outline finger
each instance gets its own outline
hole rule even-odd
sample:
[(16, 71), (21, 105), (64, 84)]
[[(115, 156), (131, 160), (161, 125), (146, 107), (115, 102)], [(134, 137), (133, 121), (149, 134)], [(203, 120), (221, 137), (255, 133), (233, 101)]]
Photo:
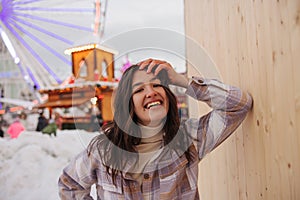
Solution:
[(138, 68), (141, 70), (145, 68), (151, 61), (152, 63), (152, 59), (150, 58), (151, 59), (147, 59), (142, 61), (137, 64), (137, 65), (141, 66)]
[(166, 62), (167, 61), (157, 60), (153, 60), (149, 65), (147, 71), (147, 73), (150, 73), (153, 69), (153, 68), (157, 66), (157, 67), (162, 64), (165, 64)]
[(164, 63), (159, 64), (157, 68), (155, 70), (154, 75), (158, 75), (161, 71), (162, 70), (164, 69), (168, 71), (170, 69), (170, 65), (169, 67), (168, 63), (164, 62)]
[(141, 61), (137, 63), (137, 65), (141, 65), (145, 63), (147, 63), (153, 59), (150, 58), (148, 59), (146, 59)]
[(155, 68), (155, 66), (160, 64), (155, 60), (154, 60), (148, 65), (147, 72), (148, 73), (150, 73), (152, 70), (154, 66)]
[(154, 74), (156, 77), (160, 72), (160, 71), (164, 69), (166, 67), (162, 64), (159, 64), (161, 65), (157, 65), (159, 66), (155, 69)]

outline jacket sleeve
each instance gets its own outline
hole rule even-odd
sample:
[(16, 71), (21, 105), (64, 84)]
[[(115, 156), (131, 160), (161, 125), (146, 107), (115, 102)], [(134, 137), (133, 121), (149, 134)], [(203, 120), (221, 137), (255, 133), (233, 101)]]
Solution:
[(191, 83), (188, 87), (186, 93), (197, 100), (202, 101), (209, 105), (212, 109), (209, 113), (203, 116), (199, 119), (191, 119), (186, 121), (186, 128), (195, 140), (200, 160), (208, 153), (210, 152), (223, 142), (226, 138), (232, 134), (242, 122), (251, 108), (252, 106), (252, 99), (250, 95), (233, 86), (227, 85), (217, 80), (198, 78), (194, 77)]
[(88, 156), (87, 151), (88, 150), (84, 150), (84, 151), (74, 158), (64, 170), (58, 181), (59, 195), (62, 200), (76, 200), (83, 199), (87, 200), (90, 199), (94, 199), (90, 195), (91, 186), (97, 181), (97, 178), (95, 170), (95, 162), (92, 155)]

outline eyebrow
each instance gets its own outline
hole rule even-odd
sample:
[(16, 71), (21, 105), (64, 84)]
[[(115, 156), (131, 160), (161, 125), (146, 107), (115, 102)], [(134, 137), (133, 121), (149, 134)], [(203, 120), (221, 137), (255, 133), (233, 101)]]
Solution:
[[(134, 84), (133, 83), (132, 88), (136, 87), (145, 83), (146, 82), (138, 82)], [(157, 77), (154, 77), (148, 81), (151, 82), (155, 80), (159, 80)]]

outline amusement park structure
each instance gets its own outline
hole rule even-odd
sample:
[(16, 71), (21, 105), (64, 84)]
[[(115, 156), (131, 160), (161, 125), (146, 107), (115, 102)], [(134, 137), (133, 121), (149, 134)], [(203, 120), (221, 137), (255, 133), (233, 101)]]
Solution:
[(82, 106), (83, 105), (90, 109), (82, 116), (75, 116), (63, 117), (63, 128), (88, 128), (93, 118), (97, 117), (103, 122), (111, 121), (113, 116), (111, 106), (111, 101), (113, 90), (117, 85), (117, 82), (114, 77), (114, 56), (117, 51), (95, 44), (89, 44), (68, 49), (64, 52), (67, 54), (71, 54), (72, 60), (72, 76), (59, 86), (46, 88), (39, 91), (42, 95), (47, 93), (48, 97), (47, 101), (36, 106), (36, 108), (42, 109), (49, 108), (49, 118), (52, 118), (52, 110), (55, 108), (66, 108)]
[[(86, 1), (82, 0), (78, 1), (73, 1), (67, 0), (63, 2), (56, 0), (51, 1), (29, 0), (0, 0), (0, 29), (1, 37), (20, 72), (29, 87), (34, 87), (39, 89), (61, 83), (68, 74), (65, 66), (69, 66), (71, 63), (68, 58), (63, 53), (64, 49), (76, 45), (82, 36), (90, 38), (95, 37), (99, 38), (103, 28), (104, 12), (100, 11), (100, 0)], [(105, 6), (101, 6), (103, 10)]]
[[(77, 0), (79, 1), (67, 0), (63, 1), (57, 0), (46, 1), (34, 0), (0, 0), (0, 78), (0, 114), (7, 112), (13, 112), (25, 109), (31, 109), (32, 105), (43, 102), (44, 101), (38, 91), (54, 86), (58, 86), (62, 84), (63, 80), (70, 75), (70, 66), (72, 64), (67, 55), (64, 55), (63, 51), (71, 46), (88, 42), (100, 41), (104, 31), (106, 7), (106, 0)], [(24, 108), (24, 100), (28, 101)], [(81, 42), (83, 38), (86, 42)]]

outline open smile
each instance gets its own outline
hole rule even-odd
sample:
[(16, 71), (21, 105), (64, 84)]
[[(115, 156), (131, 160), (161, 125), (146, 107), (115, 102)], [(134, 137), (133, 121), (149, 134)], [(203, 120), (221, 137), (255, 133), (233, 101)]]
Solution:
[(146, 109), (151, 109), (149, 108), (153, 107), (157, 106), (162, 105), (162, 101), (158, 101), (160, 100), (156, 101), (155, 101), (147, 103), (144, 107)]

